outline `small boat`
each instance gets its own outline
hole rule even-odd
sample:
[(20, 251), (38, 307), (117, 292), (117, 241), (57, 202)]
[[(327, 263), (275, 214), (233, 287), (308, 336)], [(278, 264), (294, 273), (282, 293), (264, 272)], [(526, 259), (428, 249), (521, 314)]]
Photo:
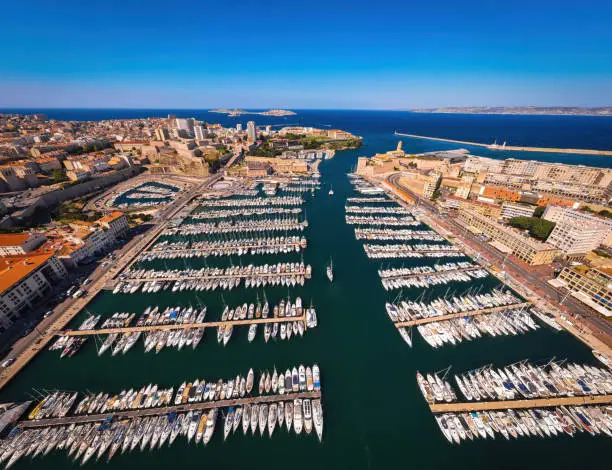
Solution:
[(257, 330), (257, 324), (251, 324), (249, 328), (248, 335), (248, 341), (251, 342), (254, 340)]
[(247, 394), (250, 394), (252, 390), (254, 381), (254, 373), (252, 368), (250, 368), (247, 376), (246, 383), (246, 390)]
[(203, 442), (206, 445), (210, 440), (214, 431), (218, 412), (216, 408), (209, 411), (206, 423), (206, 427), (204, 435)]
[(331, 258), (330, 261), (329, 265), (327, 265), (326, 270), (326, 274), (330, 282), (333, 282), (334, 278), (333, 265), (333, 261)]
[(293, 403), (293, 423), (296, 434), (301, 434), (303, 428), (302, 413), (302, 399), (295, 399)]
[(320, 442), (322, 440), (323, 426), (323, 414), (322, 407), (320, 399), (316, 399), (312, 401), (312, 411), (314, 427)]
[(303, 412), (304, 428), (307, 434), (310, 434), (312, 430), (312, 410), (311, 401), (308, 399), (303, 399)]

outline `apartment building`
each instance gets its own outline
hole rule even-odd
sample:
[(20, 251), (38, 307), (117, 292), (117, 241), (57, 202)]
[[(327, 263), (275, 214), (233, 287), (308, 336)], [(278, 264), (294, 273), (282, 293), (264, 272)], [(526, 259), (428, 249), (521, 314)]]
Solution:
[(48, 239), (41, 233), (32, 232), (32, 233), (0, 234), (0, 256), (16, 256), (28, 253), (41, 246)]
[(431, 171), (427, 176), (423, 188), (423, 197), (428, 199), (432, 199), (435, 193), (440, 186), (442, 178), (442, 174), (437, 171)]
[(486, 202), (475, 200), (463, 199), (456, 196), (447, 196), (445, 202), (445, 207), (452, 209), (465, 209), (470, 210), (490, 218), (497, 219), (501, 217), (502, 210), (502, 206)]
[(527, 177), (528, 179), (557, 181), (589, 186), (597, 186), (601, 188), (607, 188), (612, 182), (612, 169), (591, 167), (580, 165), (571, 165), (556, 163), (513, 159), (499, 160), (490, 158), (469, 156), (463, 171), (474, 173), (497, 173)]
[(554, 205), (548, 205), (541, 218), (554, 222), (558, 225), (565, 223), (575, 222), (579, 227), (580, 225), (601, 227), (603, 230), (607, 230), (605, 238), (601, 243), (607, 246), (612, 246), (612, 219), (608, 219), (600, 216), (581, 211), (566, 207), (562, 207)]
[(118, 211), (115, 211), (101, 218), (97, 222), (98, 224), (107, 229), (107, 237), (111, 237), (113, 241), (121, 238), (125, 236), (129, 230), (129, 224), (126, 216), (122, 212)]
[(520, 204), (515, 204), (507, 202), (502, 203), (501, 219), (509, 219), (514, 217), (518, 217), (522, 216), (529, 217), (533, 216), (536, 207), (528, 205)]
[(612, 278), (608, 273), (583, 265), (565, 267), (558, 276), (556, 280), (559, 281), (570, 291), (572, 296), (599, 312), (608, 317), (612, 316)]
[(529, 237), (514, 229), (500, 224), (494, 220), (468, 209), (459, 209), (458, 219), (465, 225), (484, 234), (494, 241), (499, 243), (510, 249), (515, 256), (529, 264), (533, 265), (548, 264), (552, 262), (554, 258), (560, 255), (560, 251), (555, 247), (549, 244), (540, 242)]
[(0, 257), (0, 333), (13, 323), (26, 308), (30, 308), (37, 301), (45, 297), (50, 290), (53, 283), (64, 278), (67, 274), (65, 267), (55, 256), (54, 251), (41, 249), (25, 254)]

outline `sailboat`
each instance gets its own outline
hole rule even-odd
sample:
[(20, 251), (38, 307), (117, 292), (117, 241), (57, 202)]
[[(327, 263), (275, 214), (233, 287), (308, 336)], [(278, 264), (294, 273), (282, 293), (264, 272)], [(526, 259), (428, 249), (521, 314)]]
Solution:
[(333, 282), (334, 277), (333, 268), (333, 262), (331, 258), (330, 257), (330, 262), (326, 269), (326, 274), (331, 283), (332, 282)]

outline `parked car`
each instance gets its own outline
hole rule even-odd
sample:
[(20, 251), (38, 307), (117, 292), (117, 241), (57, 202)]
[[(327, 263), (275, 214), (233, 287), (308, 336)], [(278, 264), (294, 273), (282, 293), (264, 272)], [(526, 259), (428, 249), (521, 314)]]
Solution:
[(3, 368), (5, 368), (9, 366), (15, 362), (15, 358), (10, 358), (2, 363), (1, 366)]

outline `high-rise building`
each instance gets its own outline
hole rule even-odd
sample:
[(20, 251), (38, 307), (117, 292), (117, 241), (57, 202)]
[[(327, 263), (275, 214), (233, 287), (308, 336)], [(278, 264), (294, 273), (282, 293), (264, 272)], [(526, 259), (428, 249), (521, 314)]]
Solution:
[(552, 205), (548, 205), (542, 216), (543, 219), (559, 224), (573, 223), (580, 227), (591, 228), (595, 226), (600, 228), (606, 232), (606, 236), (602, 243), (607, 246), (612, 246), (612, 220), (585, 212), (569, 208), (556, 206)]
[(240, 132), (243, 130), (242, 126), (243, 125), (239, 123), (237, 124), (236, 125), (236, 129), (239, 133)]
[(423, 197), (428, 199), (432, 199), (435, 193), (435, 191), (439, 188), (441, 181), (442, 176), (440, 172), (432, 171), (428, 176), (423, 188)]
[(155, 136), (156, 140), (163, 141), (168, 139), (169, 138), (169, 134), (166, 128), (160, 128), (162, 127), (155, 129)]
[(194, 127), (194, 133), (195, 139), (199, 140), (203, 140), (205, 137), (205, 131), (203, 126), (199, 125), (195, 126)]
[(193, 136), (194, 128), (194, 123), (195, 125), (194, 119), (176, 118), (175, 123), (176, 121), (176, 128), (178, 129), (181, 136), (186, 137)]
[(257, 137), (255, 121), (249, 121), (247, 124), (247, 136), (249, 141), (255, 141)]

